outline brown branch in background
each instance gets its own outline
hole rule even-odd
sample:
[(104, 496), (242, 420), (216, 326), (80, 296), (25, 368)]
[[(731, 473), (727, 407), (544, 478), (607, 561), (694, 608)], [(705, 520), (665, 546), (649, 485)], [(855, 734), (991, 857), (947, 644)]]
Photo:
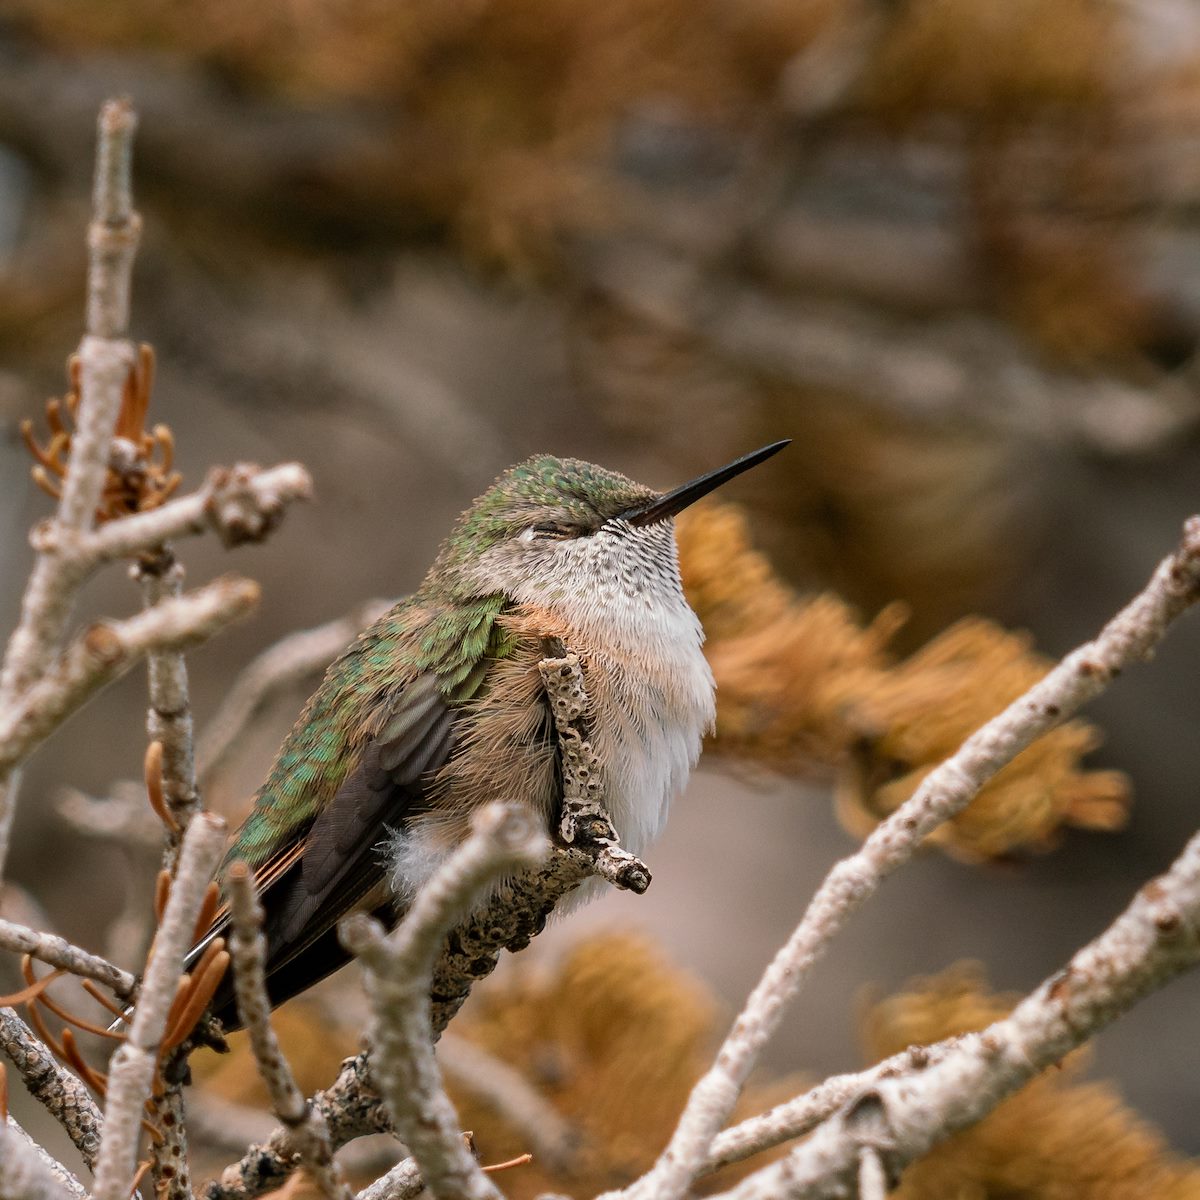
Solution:
[(102, 1114), (84, 1085), (61, 1067), (46, 1047), (11, 1009), (0, 1008), (0, 1047), (16, 1068), (31, 1096), (45, 1107), (63, 1128), (89, 1168), (94, 1169), (99, 1150), (103, 1123)]
[(262, 931), (263, 913), (252, 872), (244, 862), (232, 864), (226, 878), (233, 929), (234, 979), (238, 1013), (248, 1033), (254, 1059), (269, 1095), (271, 1106), (279, 1120), (290, 1130), (300, 1162), (325, 1200), (352, 1200), (352, 1194), (334, 1158), (327, 1129), (318, 1111), (310, 1107), (297, 1084), (270, 1022), (270, 1001), (267, 994), (265, 965), (267, 949)]

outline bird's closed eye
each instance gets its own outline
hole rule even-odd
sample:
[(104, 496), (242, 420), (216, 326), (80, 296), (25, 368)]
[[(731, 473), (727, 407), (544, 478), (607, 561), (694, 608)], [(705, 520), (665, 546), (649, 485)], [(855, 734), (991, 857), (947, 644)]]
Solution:
[(518, 540), (525, 544), (531, 544), (536, 541), (562, 540), (577, 534), (578, 531), (560, 523), (544, 523), (524, 528), (518, 536)]

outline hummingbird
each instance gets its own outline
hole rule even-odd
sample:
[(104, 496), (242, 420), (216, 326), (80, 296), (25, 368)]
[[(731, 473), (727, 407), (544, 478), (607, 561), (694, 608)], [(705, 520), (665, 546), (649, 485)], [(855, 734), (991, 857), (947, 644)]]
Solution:
[[(664, 494), (588, 462), (540, 454), (506, 470), (461, 516), (418, 589), (373, 624), (331, 665), (281, 748), (220, 868), (242, 859), (254, 869), (264, 909), (269, 999), (275, 1006), (314, 984), (349, 960), (336, 935), (341, 917), (366, 910), (392, 926), (445, 856), (468, 835), (472, 811), (496, 797), (524, 802), (549, 831), (557, 825), (562, 794), (557, 739), (538, 668), (550, 638), (578, 655), (591, 705), (592, 743), (604, 768), (607, 811), (623, 846), (637, 855), (662, 831), (671, 800), (682, 790), (715, 718), (714, 679), (702, 651), (703, 630), (682, 592), (673, 517), (703, 495), (783, 449), (787, 441), (774, 442)], [(211, 1005), (227, 1031), (240, 1027), (228, 976)], [(223, 912), (189, 955), (190, 964), (228, 927)]]

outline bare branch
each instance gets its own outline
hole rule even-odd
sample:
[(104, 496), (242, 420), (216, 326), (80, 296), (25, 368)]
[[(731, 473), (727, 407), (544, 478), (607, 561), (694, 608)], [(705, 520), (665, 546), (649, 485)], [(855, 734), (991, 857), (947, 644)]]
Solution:
[(40, 961), (62, 968), (75, 975), (97, 981), (110, 989), (121, 998), (129, 998), (136, 984), (135, 977), (96, 955), (92, 954), (56, 935), (39, 932), (0, 918), (0, 948), (22, 954), (28, 954)]
[(961, 1040), (956, 1037), (928, 1046), (912, 1046), (862, 1071), (829, 1077), (803, 1094), (780, 1104), (758, 1116), (749, 1118), (717, 1135), (699, 1174), (705, 1175), (805, 1134), (830, 1117), (839, 1109), (883, 1079), (921, 1070), (944, 1057)]
[(424, 1190), (425, 1186), (415, 1159), (407, 1158), (393, 1167), (383, 1175), (357, 1194), (356, 1200), (412, 1200)]
[(151, 510), (114, 520), (89, 533), (70, 533), (48, 524), (35, 530), (34, 545), (41, 552), (58, 556), (74, 574), (81, 577), (100, 564), (152, 551), (175, 538), (215, 530), (227, 546), (260, 539), (278, 523), (288, 502), (312, 497), (311, 475), (299, 463), (286, 463), (265, 470), (249, 462), (211, 470), (202, 489)]
[(242, 737), (247, 726), (280, 691), (324, 670), (361, 630), (383, 615), (391, 605), (389, 601), (371, 600), (342, 617), (319, 626), (289, 635), (262, 652), (233, 681), (218, 711), (201, 734), (197, 751), (201, 782), (205, 784), (222, 771)]
[(126, 1200), (132, 1180), (143, 1104), (150, 1091), (168, 1013), (205, 890), (223, 847), (225, 822), (207, 813), (193, 821), (185, 836), (175, 879), (147, 966), (141, 992), (127, 1039), (113, 1056), (105, 1112), (105, 1134), (96, 1168), (94, 1192), (96, 1200)]
[(207, 585), (122, 621), (97, 622), (81, 635), (7, 711), (0, 714), (0, 771), (17, 763), (99, 689), (122, 675), (149, 651), (197, 644), (249, 612), (257, 603), (261, 592), (255, 582), (234, 576), (224, 576)]
[(892, 1175), (952, 1133), (974, 1123), (1039, 1072), (1057, 1062), (1147, 995), (1200, 961), (1200, 838), (1197, 834), (1166, 874), (1143, 887), (1126, 910), (1097, 938), (1075, 954), (1068, 965), (1040, 985), (1006, 1017), (977, 1034), (967, 1034), (923, 1072), (880, 1079), (784, 1159), (751, 1177), (727, 1196), (748, 1200), (751, 1196), (830, 1197), (843, 1195), (847, 1180), (853, 1177), (864, 1145), (878, 1150)]
[[(147, 715), (147, 733), (151, 742), (161, 745), (161, 763), (158, 768), (166, 811), (175, 824), (166, 823), (163, 866), (169, 870), (174, 868), (183, 832), (202, 806), (196, 783), (192, 717), (186, 664), (182, 650), (161, 648), (147, 654), (149, 704)], [(145, 610), (151, 611), (166, 600), (177, 601), (182, 594), (184, 571), (170, 547), (164, 543), (156, 553), (139, 558), (132, 572), (141, 585)]]
[(0, 1008), (0, 1047), (16, 1068), (30, 1094), (58, 1120), (90, 1169), (94, 1169), (100, 1146), (103, 1118), (87, 1089), (74, 1075), (60, 1067), (48, 1049), (11, 1009)]
[(50, 1169), (38, 1147), (12, 1121), (0, 1123), (0, 1200), (68, 1200), (72, 1195)]
[(431, 1192), (436, 1196), (497, 1200), (500, 1195), (475, 1162), (461, 1139), (456, 1114), (443, 1090), (433, 1050), (430, 993), (436, 959), (455, 924), (506, 874), (534, 864), (548, 852), (548, 843), (526, 812), (514, 806), (489, 805), (474, 818), (472, 835), (445, 862), (418, 893), (408, 913), (392, 933), (385, 937), (379, 924), (364, 916), (349, 919), (341, 925), (344, 942), (363, 960), (374, 1016), (371, 1032), (375, 1076), (405, 1145), (410, 1149)]
[(128, 327), (131, 274), (141, 228), (140, 217), (133, 208), (131, 180), (133, 138), (138, 118), (128, 99), (116, 99), (105, 102), (98, 117), (98, 148), (93, 191), (93, 219), (87, 235), (90, 255), (88, 278), (87, 331), (97, 338), (112, 339), (124, 337)]
[[(99, 120), (93, 220), (89, 233), (91, 253), (88, 278), (88, 332), (80, 346), (80, 402), (57, 514), (48, 526), (69, 537), (89, 530), (106, 477), (111, 439), (126, 379), (135, 359), (133, 346), (122, 337), (127, 324), (129, 281), (139, 219), (131, 206), (130, 157), (136, 117), (126, 101), (110, 101), (103, 107)], [(54, 555), (39, 554), (24, 594), (19, 622), (8, 644), (0, 674), (0, 709), (8, 705), (40, 674), (65, 631), (79, 582), (71, 565)], [(0, 876), (6, 860), (19, 774), (0, 768)]]
[(928, 775), (911, 798), (876, 828), (855, 854), (837, 864), (820, 887), (800, 924), (764, 973), (726, 1039), (712, 1067), (695, 1086), (671, 1142), (652, 1170), (625, 1193), (638, 1199), (679, 1200), (694, 1182), (762, 1049), (815, 964), (838, 932), (892, 871), (909, 860), (925, 836), (968, 804), (982, 786), (1023, 749), (1102, 691), (1124, 666), (1149, 656), (1171, 622), (1200, 597), (1200, 516), (1187, 521), (1180, 547), (1161, 563), (1145, 589), (1103, 629), (1098, 638), (1074, 651), (1024, 695), (970, 737), (956, 753)]
[[(10, 1115), (7, 1120), (8, 1146), (13, 1138), (23, 1142), (34, 1153), (50, 1176), (75, 1200), (89, 1200), (88, 1193), (76, 1176), (32, 1138)], [(4, 1184), (0, 1183), (0, 1196), (7, 1197), (9, 1193)], [(0, 1149), (0, 1156), (5, 1152)]]
[(267, 947), (262, 931), (263, 913), (251, 871), (245, 863), (237, 862), (230, 867), (226, 879), (233, 929), (231, 946), (238, 1013), (249, 1035), (251, 1049), (276, 1115), (291, 1132), (302, 1165), (326, 1200), (352, 1200), (352, 1194), (334, 1158), (327, 1128), (319, 1112), (309, 1106), (294, 1078), (270, 1022), (270, 1001), (267, 994), (265, 966)]

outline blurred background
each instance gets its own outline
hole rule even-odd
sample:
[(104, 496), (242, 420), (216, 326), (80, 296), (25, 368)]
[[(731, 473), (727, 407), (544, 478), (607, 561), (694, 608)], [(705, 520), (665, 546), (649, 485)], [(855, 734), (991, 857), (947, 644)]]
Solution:
[[(25, 534), (50, 504), (31, 484), (17, 425), (65, 387), (64, 360), (80, 336), (95, 110), (106, 95), (130, 94), (141, 115), (134, 173), (145, 229), (134, 282), (134, 335), (154, 345), (160, 369), (151, 419), (171, 425), (187, 490), (216, 462), (303, 460), (315, 475), (318, 502), (292, 514), (268, 544), (227, 555), (208, 541), (181, 548), (193, 584), (229, 568), (260, 578), (266, 595), (257, 617), (190, 658), (197, 721), (210, 717), (239, 667), (281, 635), (414, 588), (455, 516), (503, 467), (537, 450), (580, 456), (664, 488), (773, 438), (792, 437), (791, 449), (729, 490), (779, 582), (802, 596), (836, 592), (862, 628), (899, 601), (909, 614), (885, 652), (897, 664), (970, 614), (1028, 633), (1039, 652), (1056, 657), (1091, 635), (1140, 586), (1200, 501), (1200, 9), (1190, 0), (616, 0), (604, 6), (570, 0), (259, 0), (78, 6), (65, 0), (5, 0), (0, 26), (0, 619), (11, 625), (31, 558)], [(998, 988), (1026, 991), (1102, 928), (1195, 829), (1200, 757), (1200, 622), (1174, 630), (1153, 664), (1130, 671), (1088, 714), (1105, 736), (1087, 765), (1127, 774), (1134, 802), (1124, 829), (1061, 835), (985, 853), (927, 854), (901, 874), (840, 942), (771, 1049), (770, 1072), (821, 1075), (860, 1064), (855, 997), (975, 957)], [(713, 993), (718, 1031), (793, 924), (829, 864), (854, 846), (845, 801), (847, 763), (862, 746), (844, 737), (822, 754), (708, 756), (650, 860), (656, 880), (646, 897), (613, 896), (554, 926), (525, 957), (549, 963), (596, 930), (644, 929)], [(149, 889), (150, 863), (63, 825), (54, 802), (64, 784), (101, 797), (141, 771), (143, 684), (130, 677), (59, 734), (27, 772), (13, 873), (61, 934), (99, 947), (130, 889)], [(1199, 980), (1181, 980), (1100, 1039), (1097, 1069), (1183, 1153), (1198, 1154)], [(210, 804), (235, 815), (255, 788), (306, 693), (297, 688), (248, 734)], [(114, 569), (88, 593), (95, 613), (136, 608), (137, 589)]]

